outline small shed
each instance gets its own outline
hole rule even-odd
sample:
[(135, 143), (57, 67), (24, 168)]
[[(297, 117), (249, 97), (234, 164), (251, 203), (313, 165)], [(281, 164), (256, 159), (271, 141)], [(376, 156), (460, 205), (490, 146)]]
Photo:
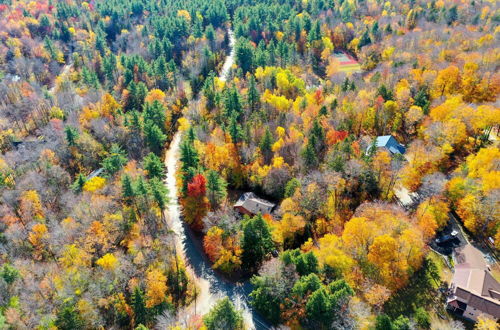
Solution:
[(260, 198), (252, 192), (247, 192), (242, 194), (238, 200), (234, 205), (234, 209), (242, 214), (246, 214), (252, 216), (260, 213), (263, 214), (270, 214), (275, 206), (276, 205), (266, 200)]
[[(401, 144), (391, 135), (387, 135), (385, 136), (378, 136), (376, 139), (375, 144), (376, 148), (383, 148), (390, 152), (392, 154), (403, 154), (406, 152), (406, 148)], [(371, 150), (373, 144), (367, 147), (367, 155)]]

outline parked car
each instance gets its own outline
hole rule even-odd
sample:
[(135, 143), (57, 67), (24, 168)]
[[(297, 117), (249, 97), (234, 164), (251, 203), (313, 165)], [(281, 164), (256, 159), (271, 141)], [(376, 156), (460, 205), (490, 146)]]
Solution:
[(441, 244), (446, 243), (453, 240), (457, 238), (458, 232), (459, 231), (453, 230), (451, 233), (440, 237), (436, 238), (435, 242), (437, 243), (435, 244)]

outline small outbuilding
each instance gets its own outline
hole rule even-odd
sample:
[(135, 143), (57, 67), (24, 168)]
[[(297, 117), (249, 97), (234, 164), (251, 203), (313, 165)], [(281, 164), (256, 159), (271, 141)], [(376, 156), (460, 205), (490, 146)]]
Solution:
[(238, 200), (234, 205), (235, 210), (242, 214), (246, 214), (252, 216), (260, 213), (263, 214), (270, 214), (275, 206), (276, 205), (266, 200), (260, 198), (252, 192), (247, 192), (242, 194)]
[(406, 148), (401, 144), (391, 135), (387, 135), (385, 136), (378, 136), (375, 141), (375, 143), (370, 145), (367, 149), (366, 151), (367, 155), (371, 150), (371, 148), (375, 145), (377, 149), (382, 148), (386, 149), (388, 151), (392, 154), (403, 154), (406, 152)]

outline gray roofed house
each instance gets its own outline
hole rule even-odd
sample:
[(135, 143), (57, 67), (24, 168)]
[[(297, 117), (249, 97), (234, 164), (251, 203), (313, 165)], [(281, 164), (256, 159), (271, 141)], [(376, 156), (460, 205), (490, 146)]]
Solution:
[[(384, 136), (378, 136), (376, 139), (375, 144), (377, 148), (384, 148), (392, 154), (403, 154), (406, 152), (406, 148), (401, 144), (391, 135), (388, 135)], [(372, 145), (369, 145), (366, 151), (368, 153), (371, 151)]]
[(260, 213), (263, 214), (270, 214), (275, 206), (276, 205), (266, 200), (262, 199), (258, 197), (252, 192), (247, 192), (242, 194), (238, 200), (234, 205), (234, 209), (238, 211), (243, 214), (247, 214), (252, 216)]
[(456, 259), (457, 263), (450, 288), (450, 294), (447, 301), (447, 308), (461, 316), (475, 320), (482, 314), (486, 314), (492, 317), (497, 321), (500, 317), (500, 283), (492, 276), (481, 252), (470, 244), (468, 244), (456, 251)]

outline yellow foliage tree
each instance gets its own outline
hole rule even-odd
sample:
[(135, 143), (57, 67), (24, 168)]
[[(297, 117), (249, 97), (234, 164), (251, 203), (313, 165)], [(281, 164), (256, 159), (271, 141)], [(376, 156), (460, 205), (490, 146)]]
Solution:
[(45, 224), (38, 223), (33, 226), (28, 236), (28, 240), (32, 245), (35, 251), (34, 255), (36, 259), (41, 260), (45, 244), (45, 242), (49, 237), (48, 229)]
[(115, 270), (118, 264), (118, 260), (115, 255), (111, 253), (107, 253), (96, 261), (96, 264), (103, 268), (103, 269), (112, 271)]
[(484, 314), (481, 314), (478, 318), (477, 322), (475, 325), (474, 329), (479, 330), (498, 330), (499, 326), (497, 322), (492, 318)]
[(86, 181), (83, 187), (83, 190), (89, 192), (94, 192), (103, 188), (106, 184), (106, 179), (98, 176), (96, 176)]
[(166, 284), (167, 278), (160, 269), (156, 268), (152, 268), (147, 271), (146, 277), (146, 307), (151, 308), (158, 305), (163, 302), (167, 300), (167, 292), (168, 288)]
[(32, 220), (40, 220), (44, 218), (44, 214), (40, 198), (36, 190), (30, 190), (24, 191), (21, 195), (20, 200), (20, 204), (19, 208), (20, 214), (26, 223)]
[(338, 275), (342, 275), (347, 276), (354, 265), (354, 260), (348, 255), (344, 252), (343, 247), (344, 249), (341, 239), (337, 236), (333, 234), (327, 234), (318, 240), (318, 248), (313, 250), (321, 265), (326, 266), (335, 271)]
[(164, 92), (158, 89), (152, 89), (151, 92), (150, 90), (144, 100), (145, 103), (153, 103), (154, 101), (158, 101), (163, 104), (165, 102), (165, 98), (166, 96)]
[(460, 87), (461, 80), (459, 68), (454, 65), (450, 65), (450, 66), (444, 69), (439, 71), (435, 81), (433, 85), (432, 92), (433, 96), (436, 98), (441, 96), (452, 95), (458, 92)]

